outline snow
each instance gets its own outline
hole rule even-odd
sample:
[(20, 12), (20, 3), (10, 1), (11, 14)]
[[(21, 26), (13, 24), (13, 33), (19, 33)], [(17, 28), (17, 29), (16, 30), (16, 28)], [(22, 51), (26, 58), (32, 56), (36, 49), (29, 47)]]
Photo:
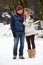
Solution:
[(10, 23), (9, 25), (5, 25), (2, 23), (0, 23), (0, 36), (3, 37), (4, 35), (4, 37), (8, 36), (12, 36), (12, 33), (10, 27)]
[(6, 15), (8, 18), (12, 18), (11, 17), (8, 13), (9, 12), (3, 12), (2, 15), (3, 19)]
[[(10, 26), (9, 25), (4, 25), (2, 23), (0, 23), (0, 65), (23, 65), (24, 64), (24, 65), (43, 65), (43, 38), (42, 39), (41, 38), (38, 38), (37, 37), (35, 38), (35, 44), (36, 44), (36, 57), (35, 58), (28, 58), (28, 54), (27, 54), (27, 44), (25, 39), (25, 44), (24, 44), (24, 57), (26, 58), (22, 60), (21, 59), (20, 60), (18, 55), (20, 54), (18, 52), (17, 59), (16, 60), (11, 59), (13, 58), (13, 46), (14, 46), (14, 43), (13, 40), (14, 40), (13, 36), (12, 36), (12, 33), (10, 29)], [(19, 50), (19, 48), (18, 49)], [(20, 43), (20, 42), (19, 42)], [(20, 45), (20, 44), (19, 45)], [(19, 47), (19, 46), (18, 46)]]

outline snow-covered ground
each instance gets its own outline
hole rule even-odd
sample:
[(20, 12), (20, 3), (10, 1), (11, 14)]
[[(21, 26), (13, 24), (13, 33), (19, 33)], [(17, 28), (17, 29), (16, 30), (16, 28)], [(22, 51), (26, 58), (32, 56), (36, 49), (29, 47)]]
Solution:
[[(0, 27), (0, 65), (24, 65), (22, 64), (27, 65), (43, 65), (43, 37), (42, 39), (40, 38), (35, 37), (37, 38), (35, 38), (36, 50), (36, 57), (31, 59), (29, 57), (28, 59), (27, 48), (27, 44), (25, 39), (24, 51), (24, 55), (25, 59), (21, 60), (21, 58), (20, 60), (18, 56), (19, 54), (18, 52), (17, 59), (15, 60), (11, 59), (13, 58), (13, 44), (14, 46), (13, 38), (11, 30), (8, 29), (10, 29), (9, 25), (5, 25), (5, 27), (1, 22)], [(19, 46), (18, 45), (18, 47), (19, 47)], [(18, 48), (18, 50), (19, 50), (19, 49)]]

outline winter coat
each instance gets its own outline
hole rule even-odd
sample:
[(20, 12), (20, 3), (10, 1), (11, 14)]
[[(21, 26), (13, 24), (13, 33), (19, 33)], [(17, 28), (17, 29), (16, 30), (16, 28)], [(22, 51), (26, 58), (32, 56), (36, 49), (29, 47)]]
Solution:
[(19, 18), (19, 16), (14, 14), (14, 15), (11, 16), (11, 27), (13, 34), (15, 32), (24, 31), (24, 26), (23, 24), (24, 18), (22, 14)]
[(25, 25), (25, 35), (28, 36), (37, 34), (36, 29), (35, 31), (34, 26), (33, 19), (30, 18), (30, 16), (26, 19), (27, 20), (22, 23)]

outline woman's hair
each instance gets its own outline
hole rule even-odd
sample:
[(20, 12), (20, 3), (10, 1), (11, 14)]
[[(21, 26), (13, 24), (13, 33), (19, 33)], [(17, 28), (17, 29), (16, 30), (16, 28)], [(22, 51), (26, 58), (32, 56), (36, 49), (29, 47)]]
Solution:
[(31, 14), (31, 10), (28, 8), (24, 8), (24, 12), (25, 11), (29, 14)]

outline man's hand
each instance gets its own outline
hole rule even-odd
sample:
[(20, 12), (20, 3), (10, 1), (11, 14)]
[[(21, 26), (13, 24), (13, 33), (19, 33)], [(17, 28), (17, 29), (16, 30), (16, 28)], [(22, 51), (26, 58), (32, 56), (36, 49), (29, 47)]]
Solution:
[(16, 33), (14, 31), (13, 36), (16, 37), (17, 37)]

